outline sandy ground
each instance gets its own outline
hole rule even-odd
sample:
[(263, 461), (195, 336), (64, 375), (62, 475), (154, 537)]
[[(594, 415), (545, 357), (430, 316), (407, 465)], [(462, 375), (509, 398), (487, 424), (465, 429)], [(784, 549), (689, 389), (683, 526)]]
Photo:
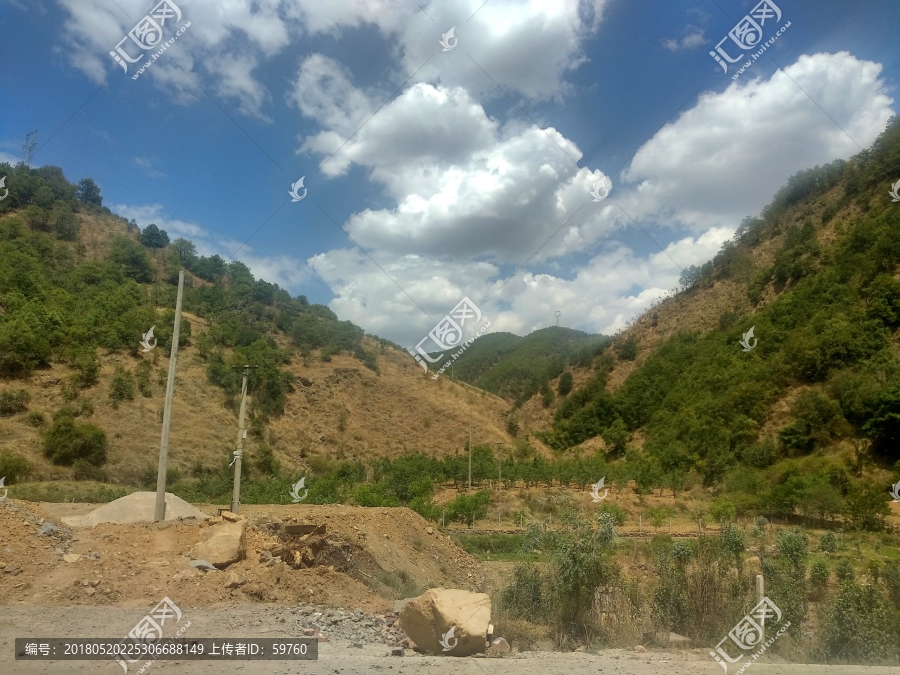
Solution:
[[(530, 652), (502, 658), (460, 658), (417, 655), (408, 651), (404, 657), (391, 657), (387, 647), (368, 645), (361, 649), (352, 648), (347, 641), (321, 643), (318, 661), (157, 661), (144, 673), (207, 675), (231, 674), (248, 675), (372, 675), (487, 675), (595, 675), (599, 672), (612, 675), (719, 675), (723, 670), (702, 650), (676, 652), (652, 651), (638, 653), (616, 649), (603, 651), (598, 654)], [(115, 662), (93, 661), (55, 661), (35, 662), (15, 661), (13, 646), (15, 637), (123, 637), (150, 607), (134, 608), (85, 606), (36, 608), (22, 605), (0, 605), (0, 672), (15, 675), (54, 675), (58, 673), (113, 675), (124, 672)], [(225, 606), (198, 608), (185, 611), (182, 622), (192, 622), (183, 637), (298, 637), (289, 608), (269, 605), (234, 604)], [(768, 675), (898, 675), (897, 667), (823, 666), (759, 661), (750, 672)], [(132, 666), (128, 674), (133, 675), (139, 669)]]

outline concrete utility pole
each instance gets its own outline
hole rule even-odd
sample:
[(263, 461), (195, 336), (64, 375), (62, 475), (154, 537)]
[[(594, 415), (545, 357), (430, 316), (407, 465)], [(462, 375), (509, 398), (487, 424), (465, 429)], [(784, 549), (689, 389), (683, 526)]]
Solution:
[(165, 496), (169, 436), (179, 340), (184, 280), (184, 270), (180, 270), (179, 275), (175, 316), (171, 347), (169, 368), (166, 386), (166, 392), (158, 469), (158, 474), (154, 518), (155, 522), (164, 520), (166, 511)]
[(471, 491), (472, 465), (472, 456), (471, 433), (471, 423), (469, 424), (468, 447), (469, 452), (468, 475), (468, 487), (467, 491)]
[(234, 452), (234, 458), (233, 462), (235, 466), (232, 501), (230, 510), (235, 514), (239, 513), (240, 505), (240, 487), (241, 467), (243, 451), (243, 443), (247, 433), (244, 427), (248, 376), (251, 368), (258, 368), (258, 366), (253, 366), (245, 365), (243, 368), (242, 391), (239, 415), (239, 426), (236, 450)]
[[(757, 604), (763, 601), (765, 597), (764, 586), (764, 578), (762, 574), (756, 575), (756, 586)], [(760, 622), (761, 634), (760, 644), (764, 644), (765, 640), (765, 613), (761, 612)]]

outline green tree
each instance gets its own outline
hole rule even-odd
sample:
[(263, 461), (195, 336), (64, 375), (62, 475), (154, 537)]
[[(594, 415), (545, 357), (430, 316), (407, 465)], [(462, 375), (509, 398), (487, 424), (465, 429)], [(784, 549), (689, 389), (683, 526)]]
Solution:
[(620, 455), (624, 453), (631, 435), (622, 419), (617, 417), (607, 429), (603, 432), (602, 437), (609, 450), (615, 454)]
[(102, 206), (102, 199), (99, 186), (91, 178), (87, 177), (79, 181), (75, 196), (82, 203), (99, 207)]
[(160, 229), (156, 224), (152, 223), (140, 233), (140, 243), (149, 248), (163, 248), (169, 244), (169, 238), (167, 232)]
[(573, 385), (573, 374), (569, 371), (565, 371), (560, 377), (558, 385), (558, 392), (561, 397), (566, 397), (571, 392)]
[(487, 511), (487, 506), (490, 501), (490, 491), (483, 490), (472, 494), (461, 494), (448, 504), (446, 513), (448, 518), (453, 521), (466, 522), (471, 528), (476, 521), (485, 518)]

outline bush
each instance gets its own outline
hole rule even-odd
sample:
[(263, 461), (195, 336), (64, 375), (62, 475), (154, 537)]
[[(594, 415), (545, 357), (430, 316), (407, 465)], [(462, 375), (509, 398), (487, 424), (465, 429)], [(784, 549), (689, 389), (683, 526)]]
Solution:
[(383, 483), (378, 483), (374, 484), (362, 484), (357, 486), (352, 493), (352, 498), (355, 503), (360, 506), (373, 507), (391, 507), (398, 506), (400, 502), (395, 495), (390, 492)]
[(441, 519), (442, 513), (441, 507), (432, 501), (430, 497), (415, 497), (406, 505), (411, 509), (427, 520), (437, 522)]
[(558, 385), (558, 392), (561, 397), (565, 397), (571, 392), (573, 385), (573, 374), (569, 371), (565, 371), (560, 377)]
[(833, 553), (837, 551), (837, 538), (835, 534), (829, 531), (823, 534), (819, 543), (819, 549), (824, 552)]
[(95, 466), (83, 459), (78, 459), (73, 464), (73, 479), (77, 481), (90, 480), (100, 482), (107, 482), (108, 478), (106, 472), (102, 469)]
[(628, 339), (630, 340), (625, 340), (619, 343), (616, 348), (617, 353), (620, 360), (629, 361), (633, 361), (636, 359), (638, 352), (638, 343), (636, 339)]
[(620, 526), (625, 523), (627, 516), (625, 510), (617, 505), (608, 503), (604, 503), (598, 511), (598, 516), (601, 514), (607, 514), (612, 517), (613, 522), (616, 526)]
[(607, 429), (602, 433), (602, 437), (607, 447), (608, 451), (620, 454), (625, 452), (627, 444), (630, 439), (630, 434), (623, 420), (617, 417)]
[(150, 383), (150, 374), (151, 366), (149, 361), (142, 361), (135, 367), (135, 376), (137, 384), (137, 388), (143, 397), (148, 398), (152, 397), (152, 389)]
[(10, 416), (26, 410), (30, 397), (25, 390), (20, 389), (18, 390), (5, 390), (0, 393), (0, 416)]
[(808, 550), (808, 536), (799, 527), (792, 530), (780, 530), (776, 538), (776, 549), (780, 557), (788, 561), (792, 568), (797, 569), (801, 568), (805, 562)]
[(482, 519), (486, 516), (487, 510), (487, 505), (490, 501), (490, 492), (486, 490), (482, 490), (473, 494), (461, 494), (448, 504), (446, 508), (446, 514), (450, 521), (454, 521), (465, 522), (471, 527), (476, 520)]
[(512, 616), (518, 618), (524, 618), (533, 622), (542, 618), (546, 615), (546, 593), (542, 576), (538, 567), (533, 563), (524, 563), (515, 566), (512, 580), (502, 592), (500, 598), (500, 606)]
[(44, 453), (54, 464), (68, 466), (73, 465), (76, 460), (82, 459), (95, 466), (101, 466), (106, 460), (107, 439), (104, 431), (95, 426), (87, 424), (76, 424), (73, 414), (64, 414), (58, 416), (46, 433), (44, 439)]
[(274, 476), (278, 475), (280, 471), (280, 464), (274, 455), (273, 449), (267, 445), (262, 445), (255, 453), (255, 459), (254, 463), (256, 468), (263, 474)]
[(838, 563), (835, 571), (839, 582), (843, 584), (853, 582), (856, 575), (852, 563), (847, 559), (841, 559)]
[(29, 425), (33, 427), (43, 427), (46, 423), (46, 417), (43, 412), (37, 411), (30, 411), (26, 417), (26, 420)]
[(22, 456), (12, 451), (4, 450), (0, 452), (0, 477), (5, 477), (9, 484), (15, 483), (29, 475), (32, 469), (31, 464)]
[(73, 377), (78, 386), (85, 388), (91, 387), (96, 383), (99, 373), (99, 362), (93, 350), (85, 350), (77, 354), (73, 360), (73, 367), (80, 373)]
[(829, 656), (852, 662), (861, 662), (896, 657), (896, 650), (892, 633), (894, 629), (894, 621), (880, 588), (873, 585), (862, 587), (854, 583), (844, 583), (825, 615), (822, 627), (821, 638), (826, 652)]
[(714, 501), (709, 507), (709, 514), (711, 518), (721, 525), (734, 520), (736, 516), (736, 509), (733, 503), (727, 499), (722, 498)]
[(821, 557), (817, 557), (813, 561), (810, 567), (809, 578), (809, 585), (815, 596), (820, 597), (825, 591), (830, 575), (830, 568), (827, 561)]
[(120, 366), (117, 366), (111, 383), (110, 392), (110, 398), (115, 401), (128, 400), (133, 400), (135, 393), (135, 384), (133, 374)]

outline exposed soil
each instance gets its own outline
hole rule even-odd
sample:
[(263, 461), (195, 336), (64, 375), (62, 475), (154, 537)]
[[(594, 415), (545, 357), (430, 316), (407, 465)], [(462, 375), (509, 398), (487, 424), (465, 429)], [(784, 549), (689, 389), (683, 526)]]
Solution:
[[(11, 573), (0, 573), (0, 603), (22, 603), (40, 605), (93, 605), (144, 606), (166, 595), (189, 608), (229, 601), (262, 602), (294, 605), (302, 601), (374, 612), (391, 609), (395, 596), (417, 594), (431, 585), (477, 590), (483, 582), (483, 571), (479, 563), (412, 511), (401, 507), (392, 509), (339, 506), (245, 506), (240, 514), (258, 522), (274, 516), (286, 521), (326, 524), (327, 540), (312, 568), (294, 569), (283, 563), (267, 566), (260, 560), (261, 551), (275, 543), (283, 543), (275, 534), (251, 524), (247, 529), (246, 558), (228, 567), (247, 581), (236, 589), (225, 588), (225, 572), (211, 572), (184, 579), (172, 579), (177, 573), (189, 568), (193, 548), (200, 542), (203, 526), (172, 521), (123, 525), (107, 524), (75, 529), (72, 540), (59, 537), (69, 530), (63, 526), (54, 537), (41, 535), (38, 527), (47, 522), (59, 523), (59, 517), (88, 513), (95, 505), (69, 504), (33, 504), (8, 499), (0, 504), (0, 562), (19, 567)], [(63, 554), (82, 554), (79, 559), (66, 563)], [(201, 510), (215, 514), (216, 506), (200, 505)], [(398, 583), (405, 575), (409, 580), (405, 586)]]

